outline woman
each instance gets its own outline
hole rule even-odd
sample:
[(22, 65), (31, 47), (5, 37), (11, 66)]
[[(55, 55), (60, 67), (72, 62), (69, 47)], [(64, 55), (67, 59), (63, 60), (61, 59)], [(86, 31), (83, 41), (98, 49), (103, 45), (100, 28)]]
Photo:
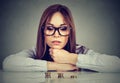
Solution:
[(72, 16), (70, 11), (66, 6), (58, 4), (57, 4), (49, 6), (45, 11), (44, 11), (39, 24), (37, 39), (36, 48), (31, 49), (22, 51), (22, 52), (12, 55), (9, 56), (4, 60), (3, 65), (3, 69), (6, 71), (43, 71), (54, 70), (61, 71), (76, 70), (79, 68), (83, 69), (87, 69), (96, 71), (101, 72), (116, 72), (120, 71), (120, 67), (117, 65), (120, 65), (120, 59), (116, 56), (111, 56), (97, 53), (92, 50), (85, 48), (84, 46), (76, 45), (75, 31), (75, 27)]

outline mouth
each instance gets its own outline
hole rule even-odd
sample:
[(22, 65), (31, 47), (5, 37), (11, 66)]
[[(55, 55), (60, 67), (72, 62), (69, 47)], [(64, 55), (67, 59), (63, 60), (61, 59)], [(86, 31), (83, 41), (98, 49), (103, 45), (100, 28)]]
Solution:
[(53, 41), (52, 42), (54, 45), (58, 45), (62, 42), (60, 41)]

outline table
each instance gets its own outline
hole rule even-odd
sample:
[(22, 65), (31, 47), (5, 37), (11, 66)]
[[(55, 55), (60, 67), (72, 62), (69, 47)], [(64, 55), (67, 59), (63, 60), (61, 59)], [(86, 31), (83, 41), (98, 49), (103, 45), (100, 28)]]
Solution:
[[(120, 83), (120, 73), (105, 73), (89, 72), (48, 72), (47, 74), (50, 73), (50, 78), (49, 75), (47, 78), (46, 76), (46, 72), (5, 72), (1, 70), (0, 71), (0, 83)], [(58, 74), (61, 73), (63, 74), (63, 77), (59, 77)]]

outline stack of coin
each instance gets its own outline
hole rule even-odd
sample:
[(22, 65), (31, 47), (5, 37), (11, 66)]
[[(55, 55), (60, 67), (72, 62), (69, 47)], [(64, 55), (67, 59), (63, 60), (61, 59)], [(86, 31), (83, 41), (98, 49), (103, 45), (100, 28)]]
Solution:
[(45, 74), (45, 78), (51, 78), (51, 73), (50, 72), (46, 72)]
[(71, 75), (70, 78), (77, 78), (77, 76), (73, 75)]
[(63, 73), (58, 73), (58, 78), (64, 78)]

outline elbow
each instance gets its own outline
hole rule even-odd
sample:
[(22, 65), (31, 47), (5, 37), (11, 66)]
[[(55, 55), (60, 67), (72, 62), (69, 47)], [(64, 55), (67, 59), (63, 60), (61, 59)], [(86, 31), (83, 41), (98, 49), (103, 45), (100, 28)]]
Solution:
[(9, 62), (11, 61), (7, 59), (9, 58), (8, 57), (6, 58), (5, 58), (2, 64), (3, 68), (2, 66), (3, 70), (4, 71), (8, 71), (12, 68), (10, 68), (11, 66)]
[(15, 68), (14, 70), (16, 62), (13, 60), (12, 56), (9, 56), (5, 58), (2, 64), (3, 68), (3, 71), (15, 71)]

